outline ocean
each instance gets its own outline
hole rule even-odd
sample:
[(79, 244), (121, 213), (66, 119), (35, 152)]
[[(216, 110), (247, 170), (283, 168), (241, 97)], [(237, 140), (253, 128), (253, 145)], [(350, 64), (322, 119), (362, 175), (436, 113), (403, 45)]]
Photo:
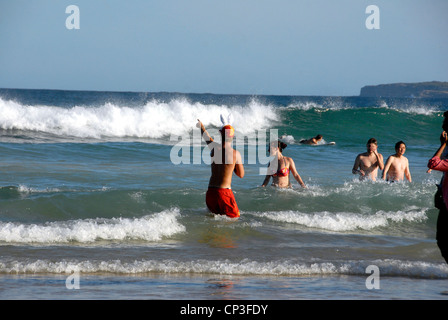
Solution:
[[(350, 97), (233, 95), (0, 89), (0, 299), (63, 299), (248, 300), (333, 300), (448, 299), (448, 266), (441, 256), (435, 241), (437, 211), (434, 207), (433, 198), (441, 172), (427, 172), (427, 163), (438, 148), (444, 110), (448, 110), (448, 100), (394, 99)], [(242, 216), (235, 220), (210, 214), (205, 206), (205, 195), (210, 175), (209, 151), (198, 135), (197, 118), (213, 133), (220, 128), (220, 114), (232, 114), (239, 149), (242, 154), (246, 173), (243, 179), (234, 176), (232, 186)], [(356, 155), (366, 151), (366, 142), (371, 136), (378, 140), (378, 151), (386, 158), (394, 153), (394, 144), (402, 139), (407, 145), (405, 156), (409, 159), (412, 182), (361, 181), (351, 172)], [(261, 169), (266, 167), (265, 138), (277, 132), (288, 142), (284, 155), (291, 157), (308, 188), (304, 189), (293, 180), (292, 189), (260, 188), (264, 178)], [(318, 135), (335, 145), (302, 145), (298, 141)]]

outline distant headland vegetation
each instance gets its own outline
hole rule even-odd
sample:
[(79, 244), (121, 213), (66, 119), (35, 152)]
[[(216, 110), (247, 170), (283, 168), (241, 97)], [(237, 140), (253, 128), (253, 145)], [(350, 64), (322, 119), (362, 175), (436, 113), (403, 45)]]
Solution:
[(395, 83), (391, 84), (369, 85), (361, 88), (360, 97), (373, 97), (396, 98), (448, 98), (448, 82), (431, 81), (433, 82), (407, 83)]

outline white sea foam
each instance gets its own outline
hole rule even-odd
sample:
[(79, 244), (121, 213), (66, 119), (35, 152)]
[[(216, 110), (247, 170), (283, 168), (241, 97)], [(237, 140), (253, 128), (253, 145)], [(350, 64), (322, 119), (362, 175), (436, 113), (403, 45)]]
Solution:
[(269, 212), (257, 213), (257, 215), (276, 221), (302, 225), (307, 227), (339, 232), (343, 232), (359, 230), (371, 230), (375, 228), (388, 226), (393, 222), (419, 222), (427, 220), (426, 210), (422, 209), (420, 210), (416, 210), (389, 212), (379, 211), (374, 214), (365, 214), (342, 212), (335, 212), (337, 213), (328, 212), (304, 213), (296, 211), (289, 211)]
[(314, 109), (317, 110), (324, 111), (329, 110), (326, 108), (321, 104), (315, 102), (311, 102), (305, 101), (306, 102), (301, 102), (293, 103), (283, 108), (286, 109), (296, 109), (306, 111)]
[(172, 136), (180, 136), (188, 134), (196, 127), (197, 119), (199, 119), (207, 126), (221, 127), (220, 114), (232, 114), (234, 120), (233, 124), (237, 131), (243, 134), (251, 133), (262, 128), (270, 128), (273, 121), (278, 121), (278, 116), (274, 108), (269, 105), (262, 104), (254, 100), (244, 106), (210, 105), (199, 103), (192, 103), (184, 99), (178, 99), (168, 102), (150, 101), (139, 107), (128, 107), (109, 103), (99, 106), (79, 106), (68, 108), (49, 106), (28, 106), (0, 98), (0, 130), (21, 130), (67, 137), (100, 139), (105, 137), (112, 138), (132, 137), (157, 139)]
[(21, 184), (17, 187), (17, 191), (24, 194), (37, 193), (37, 194), (42, 193), (50, 193), (71, 192), (78, 192), (82, 191), (95, 192), (102, 192), (110, 190), (110, 187), (103, 186), (103, 187), (95, 189), (88, 189), (88, 190), (72, 188), (49, 188), (51, 187), (44, 188), (32, 187), (25, 185)]
[(441, 112), (439, 108), (435, 106), (430, 106), (423, 104), (425, 103), (420, 104), (416, 104), (415, 102), (405, 105), (393, 104), (391, 103), (390, 105), (383, 101), (381, 104), (381, 107), (384, 108), (406, 113), (424, 115), (431, 115), (437, 112)]
[[(304, 101), (292, 103), (281, 109), (294, 110), (293, 109), (306, 111), (313, 110), (316, 112), (322, 112), (346, 110), (355, 108), (351, 104), (347, 102), (342, 99), (336, 98), (328, 99), (320, 103), (313, 101)], [(378, 106), (372, 105), (371, 108), (376, 108), (379, 110), (390, 110), (412, 114), (431, 115), (437, 112), (440, 112), (440, 107), (436, 106), (432, 106), (421, 102), (420, 104), (416, 102), (408, 103), (401, 102), (396, 104), (389, 102), (389, 104), (384, 101), (380, 101)]]
[(119, 260), (64, 260), (55, 262), (48, 260), (21, 261), (2, 259), (0, 263), (0, 273), (28, 274), (41, 273), (47, 273), (66, 274), (75, 271), (82, 273), (140, 274), (148, 273), (183, 274), (210, 274), (233, 275), (291, 276), (330, 275), (349, 275), (366, 276), (366, 268), (370, 265), (375, 265), (381, 270), (381, 276), (403, 276), (413, 278), (419, 278), (444, 279), (448, 278), (448, 266), (444, 263), (432, 263), (420, 261), (409, 261), (393, 259), (385, 259), (369, 261), (360, 260), (319, 262), (277, 261), (256, 261), (248, 259), (243, 259), (239, 261), (221, 260), (198, 260), (182, 261), (169, 259), (163, 260), (145, 260), (126, 262)]
[(52, 243), (67, 243), (71, 242), (90, 243), (101, 240), (106, 240), (110, 241), (119, 240), (130, 240), (159, 241), (163, 239), (185, 231), (185, 227), (177, 221), (180, 214), (178, 209), (172, 209), (138, 218), (89, 219), (83, 220), (76, 220), (61, 222), (51, 222), (43, 224), (25, 224), (9, 222), (0, 222), (0, 242), (7, 243), (41, 243), (45, 244)]

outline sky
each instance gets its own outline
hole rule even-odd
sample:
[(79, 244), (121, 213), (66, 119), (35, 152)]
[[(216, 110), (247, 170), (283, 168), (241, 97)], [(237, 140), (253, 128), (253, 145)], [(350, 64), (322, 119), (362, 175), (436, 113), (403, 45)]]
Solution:
[[(0, 88), (18, 88), (111, 91), (241, 94), (350, 96), (359, 95), (361, 86), (402, 82), (448, 81), (448, 0), (195, 0), (0, 0)], [(79, 10), (79, 15), (66, 8), (74, 4)], [(365, 12), (370, 5), (375, 5), (378, 10)], [(78, 20), (80, 28), (71, 28)]]

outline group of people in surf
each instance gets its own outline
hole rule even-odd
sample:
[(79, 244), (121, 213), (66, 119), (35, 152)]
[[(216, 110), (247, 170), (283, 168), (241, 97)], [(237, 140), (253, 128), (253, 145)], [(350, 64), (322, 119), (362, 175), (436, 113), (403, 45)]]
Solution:
[(368, 140), (366, 145), (367, 151), (358, 155), (355, 160), (352, 172), (354, 174), (359, 174), (361, 180), (368, 179), (375, 181), (378, 175), (378, 170), (383, 170), (382, 179), (391, 182), (403, 181), (405, 178), (410, 182), (412, 182), (408, 159), (404, 155), (406, 148), (406, 144), (402, 141), (398, 141), (395, 145), (395, 154), (389, 156), (385, 165), (383, 159), (383, 155), (377, 151), (378, 143), (374, 137)]
[[(226, 124), (220, 129), (221, 143), (216, 143), (206, 130), (202, 122), (198, 119), (197, 127), (201, 130), (202, 137), (211, 150), (211, 175), (206, 196), (206, 204), (210, 211), (215, 214), (225, 215), (232, 218), (240, 217), (240, 213), (231, 188), (232, 177), (234, 172), (240, 178), (244, 178), (244, 169), (240, 152), (231, 147), (235, 132), (231, 124)], [(382, 156), (377, 150), (378, 144), (376, 139), (372, 138), (366, 143), (367, 151), (358, 155), (355, 160), (352, 173), (359, 175), (361, 180), (367, 179), (376, 180), (379, 170), (383, 170), (382, 179), (390, 182), (403, 181), (405, 178), (412, 183), (408, 160), (404, 155), (407, 145), (402, 141), (397, 142), (395, 146), (396, 153), (388, 157), (385, 165)], [(448, 264), (448, 178), (445, 179), (445, 175), (448, 171), (448, 157), (443, 155), (448, 141), (448, 111), (444, 113), (443, 131), (440, 137), (441, 145), (428, 163), (429, 170), (436, 170), (444, 173), (442, 180), (435, 196), (435, 205), (439, 210), (436, 239), (442, 255)], [(280, 140), (269, 145), (269, 152), (273, 157), (262, 185), (264, 188), (273, 178), (273, 185), (281, 188), (290, 187), (289, 174), (291, 173), (295, 179), (302, 187), (306, 188), (305, 184), (298, 173), (292, 158), (283, 155), (283, 151), (287, 145)], [(311, 144), (316, 144), (317, 137), (306, 140)]]
[[(206, 196), (206, 204), (211, 212), (228, 216), (234, 218), (240, 215), (231, 187), (233, 172), (240, 178), (244, 178), (244, 168), (240, 152), (232, 148), (235, 129), (229, 124), (225, 124), (222, 117), (223, 125), (220, 130), (221, 138), (221, 143), (216, 143), (199, 119), (197, 125), (200, 129), (203, 138), (211, 150), (211, 175)], [(384, 165), (383, 157), (377, 150), (378, 144), (376, 139), (372, 138), (367, 142), (367, 151), (357, 156), (352, 170), (352, 174), (359, 174), (361, 180), (367, 179), (376, 180), (378, 173), (378, 169), (383, 170), (383, 179), (392, 182), (400, 181), (406, 179), (410, 182), (412, 181), (410, 172), (408, 159), (404, 155), (407, 147), (403, 141), (397, 142), (395, 149), (396, 153), (390, 156)], [(267, 169), (267, 173), (261, 186), (266, 187), (272, 178), (272, 185), (281, 188), (291, 188), (290, 173), (303, 188), (307, 187), (297, 170), (293, 158), (283, 155), (283, 151), (288, 145), (280, 139), (270, 144), (269, 150), (272, 159)], [(321, 134), (317, 136), (300, 142), (302, 144), (317, 145), (323, 138)]]
[[(211, 150), (211, 175), (206, 196), (206, 203), (208, 208), (212, 213), (224, 215), (233, 218), (239, 217), (240, 213), (231, 188), (232, 177), (234, 172), (240, 178), (244, 178), (244, 168), (240, 152), (232, 148), (232, 143), (235, 132), (234, 128), (230, 124), (226, 124), (219, 130), (221, 135), (221, 143), (217, 143), (209, 134), (200, 120), (198, 119), (197, 127), (200, 128), (202, 137)], [(307, 188), (299, 174), (292, 158), (284, 156), (282, 151), (286, 148), (287, 144), (279, 140), (270, 144), (269, 149), (270, 154), (273, 159), (267, 169), (267, 173), (262, 185), (263, 187), (267, 185), (272, 177), (274, 185), (281, 188), (291, 187), (289, 176), (290, 172), (296, 180), (302, 187)]]

